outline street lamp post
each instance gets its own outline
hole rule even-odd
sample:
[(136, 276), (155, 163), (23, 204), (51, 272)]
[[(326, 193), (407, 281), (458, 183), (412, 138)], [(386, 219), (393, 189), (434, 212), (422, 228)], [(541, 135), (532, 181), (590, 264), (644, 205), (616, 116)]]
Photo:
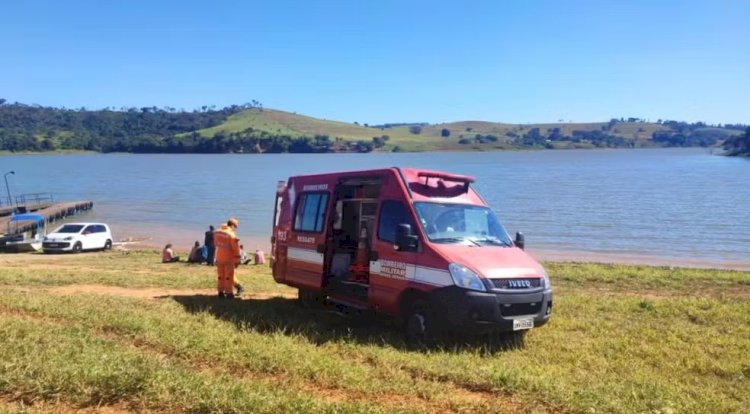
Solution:
[(7, 176), (12, 174), (13, 176), (15, 173), (15, 171), (9, 171), (4, 174), (4, 178), (6, 186), (6, 188), (8, 196), (8, 202), (9, 206), (12, 206), (11, 194), (8, 183), (7, 178)]

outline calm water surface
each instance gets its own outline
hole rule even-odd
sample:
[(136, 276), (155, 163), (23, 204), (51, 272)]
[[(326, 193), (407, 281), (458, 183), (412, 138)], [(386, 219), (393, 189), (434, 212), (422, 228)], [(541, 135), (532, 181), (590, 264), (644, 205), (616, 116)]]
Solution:
[(53, 192), (59, 200), (94, 200), (95, 209), (78, 220), (102, 220), (111, 224), (116, 238), (147, 237), (154, 245), (171, 241), (187, 250), (192, 240), (199, 240), (209, 224), (217, 225), (232, 215), (240, 218), (240, 236), (251, 249), (268, 243), (276, 182), (291, 175), (395, 166), (410, 166), (443, 170), (476, 176), (478, 189), (490, 203), (510, 233), (524, 231), (530, 251), (556, 258), (607, 257), (619, 260), (677, 264), (694, 262), (729, 266), (750, 261), (750, 160), (717, 156), (704, 149), (655, 149), (647, 150), (594, 150), (458, 153), (219, 155), (143, 155), (121, 154), (0, 156), (0, 172), (15, 170), (17, 175), (8, 176), (12, 193)]

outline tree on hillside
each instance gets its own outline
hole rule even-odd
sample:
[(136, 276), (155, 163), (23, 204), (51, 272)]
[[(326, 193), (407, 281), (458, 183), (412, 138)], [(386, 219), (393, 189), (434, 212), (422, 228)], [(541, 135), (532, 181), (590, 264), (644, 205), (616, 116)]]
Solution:
[(441, 137), (449, 137), (450, 135), (450, 130), (446, 128), (443, 128), (441, 131)]
[(422, 131), (422, 127), (418, 125), (414, 125), (409, 127), (409, 132), (416, 135), (420, 134)]
[(383, 137), (372, 137), (372, 143), (375, 148), (381, 148), (386, 145), (385, 144), (386, 141), (381, 138)]
[(734, 156), (750, 156), (750, 127), (748, 127), (744, 134), (732, 137), (726, 140), (723, 145), (724, 150), (727, 151), (727, 155)]
[(554, 127), (556, 128), (552, 128), (547, 132), (549, 133), (548, 138), (550, 140), (554, 141), (558, 141), (565, 140), (566, 138), (559, 127)]
[(528, 130), (523, 136), (521, 141), (522, 145), (528, 146), (532, 146), (543, 145), (545, 142), (545, 137), (542, 136), (540, 132), (540, 128), (536, 127)]

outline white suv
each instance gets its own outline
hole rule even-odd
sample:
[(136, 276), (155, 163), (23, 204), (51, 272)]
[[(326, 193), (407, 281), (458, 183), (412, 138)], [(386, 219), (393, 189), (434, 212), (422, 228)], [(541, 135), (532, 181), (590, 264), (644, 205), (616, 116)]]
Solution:
[(42, 246), (44, 253), (70, 251), (78, 253), (84, 250), (106, 250), (111, 248), (113, 239), (108, 225), (101, 223), (71, 223), (63, 225), (44, 237)]

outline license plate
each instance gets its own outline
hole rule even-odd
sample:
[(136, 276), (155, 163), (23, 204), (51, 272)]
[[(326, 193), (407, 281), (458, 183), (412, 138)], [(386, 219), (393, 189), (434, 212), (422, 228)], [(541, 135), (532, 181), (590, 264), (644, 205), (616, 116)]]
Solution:
[(58, 247), (58, 244), (56, 243), (48, 243), (48, 245), (46, 246), (51, 247)]
[(514, 331), (521, 330), (530, 329), (534, 327), (534, 322), (533, 318), (526, 318), (522, 319), (514, 319), (513, 322), (513, 329)]

